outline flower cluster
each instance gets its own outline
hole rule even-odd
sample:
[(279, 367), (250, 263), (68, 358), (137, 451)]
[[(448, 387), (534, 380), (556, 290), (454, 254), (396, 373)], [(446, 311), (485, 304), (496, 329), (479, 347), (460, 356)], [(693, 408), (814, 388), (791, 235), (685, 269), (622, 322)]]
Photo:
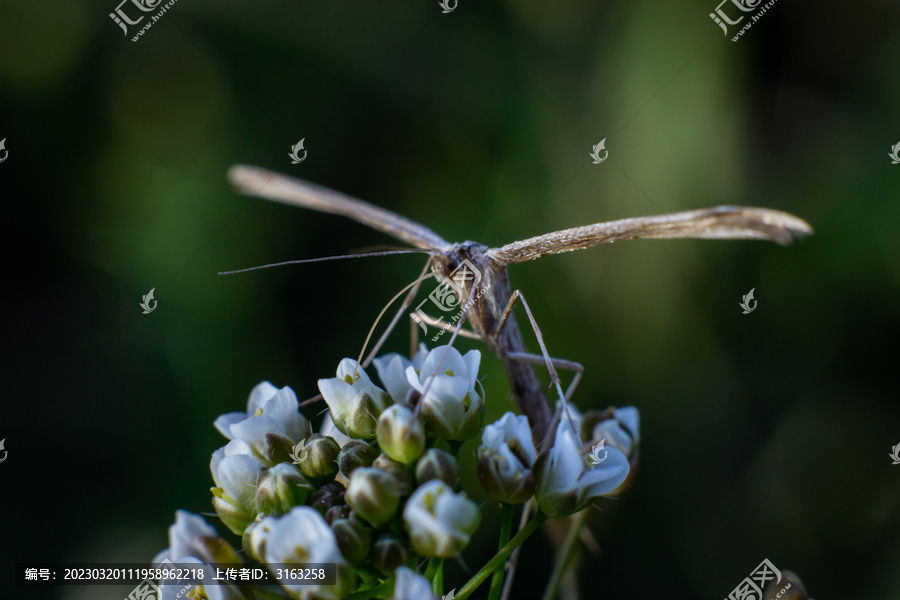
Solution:
[[(476, 452), (478, 477), (488, 498), (512, 505), (534, 499), (545, 516), (561, 518), (583, 509), (596, 497), (619, 489), (629, 474), (629, 459), (636, 450), (636, 411), (593, 418), (591, 436), (603, 435), (611, 441), (603, 465), (589, 466), (583, 444), (572, 430), (571, 420), (560, 419), (552, 446), (538, 454), (526, 417), (509, 413), (485, 428), (484, 391), (478, 378), (481, 354), (474, 350), (463, 355), (449, 345), (428, 350), (423, 344), (412, 360), (393, 353), (374, 360), (381, 388), (354, 359), (341, 360), (334, 378), (320, 380), (317, 385), (330, 410), (319, 432), (313, 432), (292, 389), (263, 382), (251, 391), (246, 411), (220, 415), (214, 426), (230, 441), (211, 455), (212, 505), (223, 523), (239, 537), (245, 556), (265, 564), (335, 563), (338, 581), (331, 585), (279, 580), (285, 594), (299, 600), (339, 600), (358, 590), (372, 590), (372, 597), (433, 598), (432, 583), (412, 570), (424, 557), (436, 561), (461, 554), (481, 520), (479, 508), (461, 489), (457, 456), (463, 441), (482, 436)], [(240, 562), (239, 554), (200, 517), (180, 510), (170, 531), (170, 548), (155, 558), (204, 564)], [(253, 597), (244, 588), (223, 586), (197, 586), (191, 597), (230, 600)], [(615, 419), (634, 420), (634, 429)], [(588, 420), (578, 416), (583, 430)], [(173, 592), (162, 589), (162, 599)]]

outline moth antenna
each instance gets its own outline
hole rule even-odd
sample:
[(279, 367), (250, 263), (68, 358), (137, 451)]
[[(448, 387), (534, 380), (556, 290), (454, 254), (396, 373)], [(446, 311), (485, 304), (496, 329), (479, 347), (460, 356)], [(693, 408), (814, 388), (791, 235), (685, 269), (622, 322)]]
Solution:
[(289, 261), (263, 265), (249, 268), (217, 273), (220, 275), (226, 275), (235, 274), (275, 267), (289, 265), (310, 263), (367, 257), (419, 253), (423, 253), (430, 254), (432, 251), (419, 249), (405, 249), (403, 250), (394, 250), (354, 254), (342, 255), (327, 257)]
[[(427, 279), (434, 276), (433, 272), (421, 276), (406, 286), (399, 292), (383, 307), (375, 321), (371, 327), (367, 335), (357, 360), (357, 372), (363, 357), (367, 346), (377, 325), (384, 314), (391, 305), (396, 300), (409, 289)], [(356, 371), (353, 376), (357, 375)]]

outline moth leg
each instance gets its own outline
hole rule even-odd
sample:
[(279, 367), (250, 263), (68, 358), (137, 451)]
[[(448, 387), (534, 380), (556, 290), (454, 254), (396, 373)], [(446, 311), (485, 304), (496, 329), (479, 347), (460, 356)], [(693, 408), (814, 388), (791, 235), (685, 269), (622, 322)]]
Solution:
[[(464, 329), (457, 325), (452, 325), (448, 323), (443, 323), (441, 319), (431, 317), (428, 315), (420, 312), (417, 317), (429, 325), (442, 329), (446, 329), (453, 333), (458, 332), (459, 335), (472, 339), (479, 340), (483, 338), (478, 334), (476, 332)], [(412, 327), (412, 341), (413, 347), (412, 354), (415, 354), (415, 349), (418, 338), (418, 328)], [(412, 317), (410, 318), (415, 322), (418, 322)]]
[[(580, 363), (571, 360), (555, 358), (549, 358), (556, 368), (562, 370), (572, 371), (574, 375), (572, 380), (566, 389), (565, 394), (565, 401), (570, 402), (574, 392), (583, 377), (585, 370), (584, 366)], [(539, 365), (544, 364), (544, 357), (538, 354), (515, 352), (510, 352), (506, 355), (513, 359), (532, 364)]]
[[(382, 347), (387, 338), (399, 321), (403, 314), (411, 305), (431, 265), (432, 259), (430, 256), (415, 284), (410, 290), (406, 297), (384, 332), (373, 347), (371, 351), (362, 364), (363, 368), (369, 367), (368, 366)], [(415, 345), (413, 345), (413, 352), (414, 354)]]
[[(524, 297), (523, 293), (518, 289), (513, 292), (507, 305), (502, 314), (497, 327), (493, 333), (494, 338), (498, 336), (511, 312), (517, 300), (520, 300), (525, 310), (541, 350), (541, 356), (551, 378), (551, 385), (555, 386), (560, 400), (563, 405), (564, 412), (568, 420), (577, 439), (579, 435), (577, 427), (568, 409), (568, 397), (562, 392), (561, 383), (552, 359), (549, 354), (546, 348), (541, 331), (535, 320), (528, 304)], [(549, 430), (547, 434), (553, 434)]]

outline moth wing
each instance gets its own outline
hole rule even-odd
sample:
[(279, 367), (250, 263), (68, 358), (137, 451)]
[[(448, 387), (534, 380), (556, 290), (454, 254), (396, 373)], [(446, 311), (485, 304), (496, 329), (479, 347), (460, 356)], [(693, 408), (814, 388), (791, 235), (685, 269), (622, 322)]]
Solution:
[(315, 184), (276, 173), (262, 168), (235, 164), (229, 171), (228, 178), (236, 191), (243, 194), (347, 217), (419, 248), (428, 249), (443, 249), (451, 245), (428, 228), (394, 212)]
[(800, 238), (813, 232), (809, 224), (793, 215), (776, 210), (749, 207), (720, 206), (711, 208), (660, 215), (625, 219), (566, 229), (527, 239), (489, 250), (489, 256), (501, 263), (518, 263), (536, 259), (544, 256), (574, 251), (605, 243), (637, 238), (664, 239), (681, 238), (767, 240), (786, 246), (795, 238)]

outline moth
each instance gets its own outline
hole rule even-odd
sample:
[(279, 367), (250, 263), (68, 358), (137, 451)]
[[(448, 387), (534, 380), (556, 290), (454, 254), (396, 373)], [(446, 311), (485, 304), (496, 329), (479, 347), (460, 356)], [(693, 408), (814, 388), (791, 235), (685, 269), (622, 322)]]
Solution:
[[(528, 417), (536, 443), (544, 440), (554, 416), (548, 398), (533, 365), (545, 364), (562, 402), (566, 402), (585, 371), (580, 363), (550, 357), (529, 306), (520, 290), (512, 290), (507, 273), (509, 265), (623, 240), (643, 238), (658, 239), (688, 238), (709, 239), (766, 240), (785, 246), (795, 239), (811, 234), (813, 230), (808, 223), (788, 213), (764, 208), (724, 206), (598, 223), (553, 232), (493, 248), (471, 241), (452, 244), (427, 227), (389, 210), (324, 187), (257, 167), (237, 165), (229, 170), (229, 180), (238, 193), (347, 217), (389, 235), (430, 255), (428, 267), (439, 281), (452, 281), (462, 265), (471, 265), (480, 275), (480, 280), (464, 279), (453, 289), (459, 303), (467, 308), (463, 318), (471, 325), (471, 333), (456, 325), (453, 333), (481, 339), (503, 363), (519, 410)], [(528, 352), (512, 310), (517, 301), (522, 302), (541, 350), (541, 355)], [(563, 395), (556, 368), (572, 370), (575, 374), (567, 392)], [(414, 287), (391, 326), (412, 301)]]

